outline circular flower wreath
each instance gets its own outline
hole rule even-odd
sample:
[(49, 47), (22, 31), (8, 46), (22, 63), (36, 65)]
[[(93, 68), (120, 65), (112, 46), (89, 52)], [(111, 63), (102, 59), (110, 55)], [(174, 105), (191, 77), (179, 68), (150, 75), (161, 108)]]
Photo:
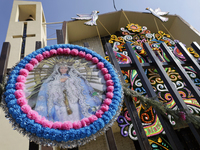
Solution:
[[(18, 131), (24, 135), (26, 135), (33, 141), (39, 144), (46, 145), (56, 146), (60, 146), (64, 148), (70, 148), (86, 144), (86, 143), (100, 135), (108, 129), (113, 123), (117, 118), (119, 114), (122, 101), (123, 94), (121, 85), (117, 74), (110, 63), (98, 54), (86, 48), (75, 45), (67, 44), (62, 44), (58, 45), (54, 45), (39, 49), (33, 52), (27, 56), (16, 65), (12, 70), (10, 74), (6, 85), (4, 94), (3, 107), (8, 117)], [(34, 67), (39, 62), (46, 58), (51, 57), (56, 55), (67, 55), (78, 56), (92, 62), (97, 65), (97, 68), (101, 70), (104, 75), (106, 82), (107, 90), (106, 97), (103, 102), (99, 110), (97, 110), (95, 115), (92, 115), (88, 118), (84, 118), (80, 121), (72, 122), (67, 121), (63, 123), (59, 122), (52, 122), (42, 117), (27, 104), (27, 101), (23, 92), (24, 84), (29, 73)]]

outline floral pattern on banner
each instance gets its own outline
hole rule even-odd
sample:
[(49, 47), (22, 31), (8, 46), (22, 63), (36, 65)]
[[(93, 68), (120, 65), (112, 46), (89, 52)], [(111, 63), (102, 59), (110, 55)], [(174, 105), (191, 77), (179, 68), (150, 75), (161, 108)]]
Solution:
[[(144, 26), (142, 27), (137, 24), (130, 23), (125, 28), (121, 27), (121, 36), (111, 35), (110, 41), (108, 42), (112, 44), (113, 50), (117, 59), (120, 64), (127, 64), (131, 62), (124, 45), (127, 41), (131, 45), (140, 63), (149, 63), (150, 59), (144, 49), (142, 43), (147, 42), (155, 53), (158, 58), (161, 62), (169, 62), (169, 60), (165, 54), (160, 47), (160, 43), (165, 42), (170, 50), (171, 50), (178, 60), (183, 61), (187, 60), (176, 46), (176, 43), (180, 41), (176, 40), (172, 40), (169, 34), (164, 33), (163, 31), (159, 31), (156, 33), (152, 33)], [(153, 108), (144, 109), (140, 101), (135, 98), (132, 98), (135, 102), (138, 113), (143, 125), (145, 131), (148, 137), (152, 137), (150, 139), (156, 135), (159, 135), (164, 132), (161, 124)], [(199, 114), (200, 110), (200, 106), (185, 84), (180, 75), (176, 72), (175, 68), (165, 68), (168, 75), (176, 88), (182, 97), (184, 101), (192, 113)], [(145, 72), (150, 82), (160, 101), (167, 105), (170, 109), (176, 110), (177, 106), (167, 88), (161, 78), (156, 69), (146, 69)], [(117, 120), (118, 124), (121, 129), (121, 135), (125, 137), (129, 137), (133, 140), (137, 140), (137, 136), (130, 119), (127, 108), (124, 103), (121, 114)], [(125, 79), (126, 83), (130, 83), (130, 88), (134, 90), (144, 96), (148, 96), (146, 92), (136, 71), (137, 70), (131, 70), (127, 71), (122, 71)], [(194, 82), (196, 86), (200, 89), (200, 80), (197, 76), (193, 68), (188, 66), (189, 67), (184, 67), (187, 73)], [(190, 47), (186, 49), (198, 60), (199, 55)], [(176, 125), (176, 124), (172, 117), (168, 115), (170, 121), (172, 125)], [(139, 30), (132, 30), (137, 29)]]

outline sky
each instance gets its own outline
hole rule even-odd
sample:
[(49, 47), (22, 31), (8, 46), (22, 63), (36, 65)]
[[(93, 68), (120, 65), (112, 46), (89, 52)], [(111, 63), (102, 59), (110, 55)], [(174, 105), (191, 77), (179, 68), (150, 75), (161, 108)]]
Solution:
[[(200, 0), (114, 0), (117, 11), (122, 9), (126, 11), (149, 12), (145, 9), (148, 7), (155, 9), (159, 7), (162, 11), (168, 11), (172, 15), (176, 14), (180, 16), (197, 30), (200, 31), (200, 10), (199, 8), (200, 4)], [(43, 3), (42, 4), (46, 20), (47, 23), (51, 22), (55, 22), (70, 21), (71, 17), (75, 17), (77, 13), (82, 14), (90, 14), (93, 10), (97, 10), (102, 14), (111, 12), (116, 11), (113, 6), (113, 0), (57, 0), (34, 0)], [(0, 0), (0, 51), (5, 40), (8, 26), (12, 7), (13, 0)], [(60, 24), (56, 24), (52, 25), (47, 25), (47, 38), (56, 38), (56, 29), (61, 29), (62, 25)], [(48, 41), (48, 45), (56, 44), (56, 40), (53, 41), (49, 42)], [(27, 0), (25, 1), (31, 1)], [(132, 22), (135, 23), (137, 22)]]

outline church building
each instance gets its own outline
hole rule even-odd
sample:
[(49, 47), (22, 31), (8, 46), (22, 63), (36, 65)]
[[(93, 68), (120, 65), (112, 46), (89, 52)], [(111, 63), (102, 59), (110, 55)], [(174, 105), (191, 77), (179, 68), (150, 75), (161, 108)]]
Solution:
[[(163, 62), (167, 63), (168, 62), (163, 60), (169, 60), (160, 49), (161, 48), (152, 47), (155, 44), (163, 42), (167, 44), (169, 48), (174, 48), (175, 43), (177, 40), (185, 44), (186, 48), (191, 47), (190, 44), (195, 41), (200, 44), (200, 33), (197, 31), (188, 23), (184, 19), (177, 15), (166, 15), (170, 19), (166, 22), (163, 22), (149, 13), (145, 13), (119, 10), (119, 11), (98, 15), (97, 26), (90, 26), (84, 25), (84, 20), (78, 20), (62, 21), (62, 29), (57, 29), (57, 44), (73, 44), (88, 48), (96, 52), (108, 60), (109, 60), (106, 43), (110, 43), (116, 55), (120, 57), (117, 61), (125, 62), (121, 58), (127, 59), (127, 52), (124, 50), (126, 42), (131, 44), (137, 52), (137, 57), (140, 61), (140, 63), (147, 63), (150, 59), (146, 53), (142, 51), (143, 48), (142, 43), (148, 42), (153, 50), (154, 49), (157, 57)], [(7, 69), (8, 71), (27, 55), (40, 48), (47, 46), (47, 32), (48, 20), (46, 21), (41, 2), (27, 1), (14, 1), (10, 18), (6, 39), (2, 48), (1, 61), (4, 61), (3, 66), (0, 63), (0, 75), (3, 76)], [(112, 127), (102, 135), (82, 146), (73, 148), (75, 150), (102, 150), (106, 149), (114, 150), (116, 149), (121, 150), (146, 149), (141, 146), (141, 142), (137, 140), (136, 131), (129, 115), (125, 104), (121, 108), (122, 112), (119, 118), (114, 122)], [(6, 119), (3, 111), (0, 107), (0, 120), (1, 124), (0, 133), (0, 149), (9, 150), (63, 150), (65, 149), (54, 146), (52, 147), (47, 145), (43, 146), (36, 144), (21, 133), (14, 130), (8, 119)], [(135, 104), (141, 120), (149, 117), (150, 119), (143, 122), (139, 125), (144, 127), (144, 132), (150, 141), (147, 149), (159, 148), (166, 149), (171, 149), (172, 145), (167, 138), (166, 134), (154, 110), (151, 108), (152, 112), (145, 110), (135, 99)], [(174, 130), (178, 136), (181, 142), (185, 147), (184, 142), (189, 137), (195, 138), (193, 135), (188, 133), (190, 125), (186, 124), (182, 126), (180, 133), (175, 126)], [(166, 89), (160, 87), (160, 91), (155, 87), (159, 88), (159, 83), (156, 83), (154, 90), (161, 94), (157, 97), (171, 105), (168, 107), (175, 109), (175, 102), (170, 101), (170, 96), (166, 94), (163, 96), (161, 91)], [(123, 75), (128, 78), (132, 75), (133, 79), (126, 79), (124, 80), (131, 84), (142, 84), (138, 77), (139, 76), (134, 76), (134, 71), (127, 72), (124, 70)], [(195, 114), (199, 114), (200, 110), (200, 106), (192, 103), (198, 103), (190, 93), (191, 98), (184, 99), (186, 104), (191, 106), (191, 110), (196, 110)], [(181, 61), (187, 61), (181, 57), (183, 56), (178, 49), (176, 57)], [(187, 91), (186, 86), (184, 85), (181, 95), (184, 95)], [(142, 87), (132, 86), (133, 90), (142, 89)], [(158, 80), (160, 79), (159, 75), (152, 71), (155, 75)], [(193, 56), (198, 52), (190, 51)], [(173, 125), (173, 117), (169, 119)], [(185, 69), (189, 72), (193, 75), (191, 70)], [(148, 78), (154, 80), (153, 75)], [(198, 146), (198, 139), (195, 144)], [(188, 143), (193, 140), (188, 139)], [(199, 55), (195, 60), (198, 60)], [(177, 82), (177, 89), (179, 86)], [(6, 58), (2, 58), (6, 55)], [(182, 79), (180, 79), (182, 85)], [(3, 81), (1, 77), (1, 82)]]

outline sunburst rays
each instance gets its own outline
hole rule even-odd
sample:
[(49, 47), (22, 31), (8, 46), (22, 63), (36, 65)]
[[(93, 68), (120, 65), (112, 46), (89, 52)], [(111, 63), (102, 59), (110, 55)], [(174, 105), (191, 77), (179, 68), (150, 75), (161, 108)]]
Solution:
[(85, 60), (84, 58), (69, 56), (64, 56), (60, 55), (62, 56), (56, 56), (46, 59), (45, 59), (41, 62), (31, 71), (30, 72), (27, 78), (26, 85), (26, 90), (28, 94), (27, 95), (27, 99), (34, 99), (35, 96), (36, 98), (38, 94), (41, 87), (44, 82), (53, 72), (55, 65), (59, 63), (64, 63), (68, 65), (68, 66), (72, 66), (89, 82), (96, 92), (98, 92), (101, 98), (103, 98), (103, 96), (105, 93), (104, 88), (105, 84), (105, 80), (103, 78), (99, 69), (97, 69), (95, 65), (90, 61)]

